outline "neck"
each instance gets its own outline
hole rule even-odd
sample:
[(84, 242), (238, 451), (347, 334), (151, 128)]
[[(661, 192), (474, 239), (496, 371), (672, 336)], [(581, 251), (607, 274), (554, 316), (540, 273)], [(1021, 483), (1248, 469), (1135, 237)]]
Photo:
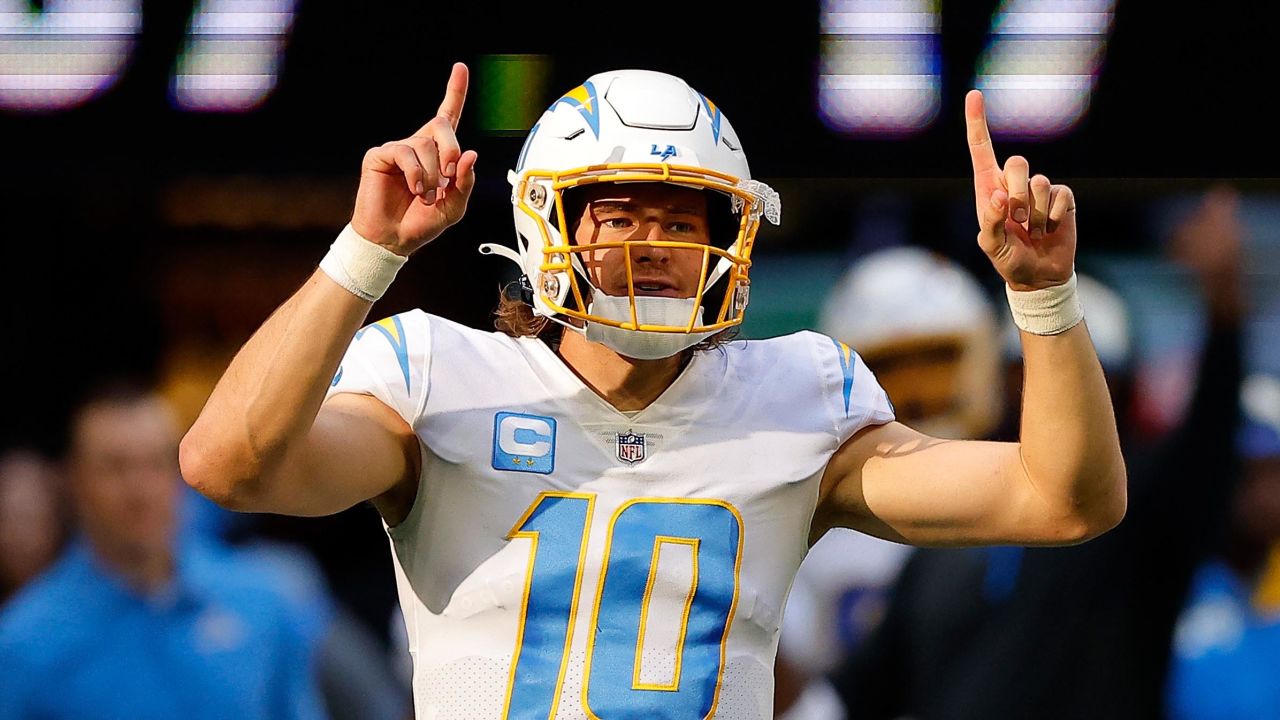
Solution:
[(584, 383), (616, 409), (625, 412), (642, 410), (659, 397), (675, 380), (691, 356), (691, 350), (670, 357), (653, 360), (639, 360), (622, 356), (605, 345), (590, 341), (577, 332), (565, 330), (561, 339), (559, 354), (568, 366)]
[(173, 556), (169, 549), (150, 551), (134, 547), (122, 547), (90, 540), (90, 545), (94, 553), (104, 566), (123, 580), (125, 584), (144, 595), (162, 590), (171, 580), (174, 570)]

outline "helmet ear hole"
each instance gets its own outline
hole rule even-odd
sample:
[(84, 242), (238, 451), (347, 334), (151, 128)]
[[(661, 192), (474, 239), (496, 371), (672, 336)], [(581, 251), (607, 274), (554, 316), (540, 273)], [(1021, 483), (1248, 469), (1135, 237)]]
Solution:
[[(559, 193), (557, 200), (564, 210), (564, 222), (567, 227), (559, 227), (564, 242), (570, 245), (575, 244), (574, 234), (579, 220), (580, 220), (585, 202), (577, 188), (567, 188)], [(551, 221), (558, 226), (559, 220), (558, 209), (554, 200), (551, 210)]]
[(710, 242), (712, 246), (720, 248), (726, 247), (736, 242), (738, 235), (740, 217), (734, 210), (731, 198), (720, 192), (712, 191), (707, 193), (708, 226)]

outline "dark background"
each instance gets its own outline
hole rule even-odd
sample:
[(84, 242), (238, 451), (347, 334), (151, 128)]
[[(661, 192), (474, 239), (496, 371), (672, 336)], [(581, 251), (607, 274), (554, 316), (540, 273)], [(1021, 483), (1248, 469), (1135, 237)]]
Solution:
[[(169, 79), (194, 2), (143, 2), (143, 30), (125, 75), (113, 88), (78, 108), (59, 112), (0, 112), (0, 204), (6, 285), (3, 374), (10, 384), (2, 440), (55, 446), (63, 407), (96, 376), (123, 372), (163, 377), (176, 349), (237, 345), (307, 275), (348, 216), (364, 149), (409, 134), (435, 113), (452, 60), (475, 64), (497, 52), (544, 55), (549, 73), (546, 104), (596, 71), (640, 66), (679, 74), (723, 108), (746, 145), (754, 173), (783, 192), (784, 227), (762, 237), (758, 256), (843, 249), (862, 209), (887, 193), (907, 203), (912, 236), (984, 272), (985, 259), (974, 250), (962, 106), (997, 3), (941, 3), (943, 111), (927, 130), (903, 139), (852, 139), (824, 128), (815, 109), (820, 28), (818, 3), (516, 3), (300, 2), (276, 90), (259, 109), (242, 113), (182, 112), (168, 98)], [(1049, 142), (997, 142), (998, 155), (1026, 154), (1034, 169), (1076, 188), (1082, 210), (1082, 252), (1139, 252), (1155, 246), (1144, 209), (1153, 198), (1193, 193), (1217, 178), (1231, 178), (1246, 191), (1270, 193), (1277, 189), (1273, 105), (1277, 9), (1242, 1), (1181, 5), (1119, 1), (1089, 112), (1075, 129)], [(510, 240), (511, 228), (505, 171), (512, 166), (523, 138), (480, 132), (471, 112), (459, 130), (463, 146), (478, 149), (480, 182), (466, 221), (410, 264), (375, 316), (417, 305), (472, 325), (484, 326), (507, 267), (474, 252), (478, 242)], [(487, 89), (473, 76), (473, 100)]]
[[(662, 0), (625, 4), (412, 3), (377, 0), (359, 3), (300, 1), (278, 87), (265, 105), (252, 113), (224, 115), (177, 111), (168, 103), (168, 78), (195, 3), (167, 0), (143, 2), (143, 30), (129, 69), (118, 85), (81, 108), (61, 113), (0, 116), (6, 166), (52, 177), (163, 184), (175, 173), (348, 173), (367, 144), (408, 133), (434, 114), (450, 62), (504, 52), (548, 55), (553, 91), (567, 90), (595, 72), (620, 67), (642, 67), (679, 74), (725, 109), (749, 147), (757, 174), (770, 177), (956, 177), (966, 169), (961, 102), (989, 33), (997, 2), (941, 2), (943, 112), (928, 131), (901, 141), (852, 140), (825, 129), (814, 112), (820, 7), (812, 1), (743, 6)], [(1007, 144), (1003, 152), (1035, 152), (1036, 159), (1064, 177), (1272, 177), (1275, 173), (1274, 116), (1270, 110), (1278, 68), (1274, 33), (1280, 10), (1265, 2), (1147, 3), (1119, 1), (1089, 116), (1069, 135), (1051, 142)], [(519, 150), (519, 138), (485, 139), (467, 138), (501, 165)], [(7, 172), (6, 183), (22, 180)], [(87, 189), (74, 182), (68, 192)]]

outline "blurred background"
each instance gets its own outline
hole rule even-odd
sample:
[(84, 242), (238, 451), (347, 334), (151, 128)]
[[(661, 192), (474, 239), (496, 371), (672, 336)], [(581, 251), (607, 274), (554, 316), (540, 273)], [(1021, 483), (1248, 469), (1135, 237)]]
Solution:
[[(1241, 0), (1184, 6), (1104, 0), (940, 2), (924, 0), (829, 0), (740, 6), (655, 0), (641, 4), (327, 3), (299, 0), (0, 0), (0, 204), (7, 290), (2, 377), (7, 378), (0, 447), (26, 461), (5, 468), (48, 462), (52, 489), (75, 440), (73, 422), (92, 389), (119, 377), (158, 391), (184, 432), (237, 347), (311, 272), (350, 214), (363, 153), (369, 147), (406, 136), (435, 114), (453, 60), (468, 62), (473, 79), (459, 139), (479, 152), (479, 182), (465, 220), (416, 256), (371, 314), (377, 318), (414, 307), (486, 329), (509, 265), (478, 254), (478, 244), (512, 239), (506, 170), (513, 167), (526, 131), (552, 101), (596, 71), (633, 66), (678, 74), (724, 109), (745, 144), (753, 174), (781, 192), (783, 226), (766, 230), (757, 244), (747, 338), (824, 326), (823, 308), (853, 265), (885, 249), (909, 245), (949, 259), (1005, 317), (999, 280), (978, 248), (961, 100), (972, 86), (985, 89), (998, 157), (1024, 154), (1033, 170), (1074, 188), (1080, 210), (1079, 268), (1111, 289), (1121, 306), (1126, 393), (1117, 412), (1135, 446), (1157, 448), (1188, 421), (1218, 314), (1238, 333), (1239, 378), (1280, 376), (1280, 151), (1270, 93), (1280, 66), (1272, 36), (1280, 8)], [(388, 661), (389, 681), (403, 683), (390, 558), (376, 513), (365, 505), (328, 519), (226, 518), (192, 498), (181, 501), (231, 546), (271, 543), (301, 554), (331, 609)], [(20, 493), (23, 518), (48, 505), (50, 519), (0, 551), (28, 578), (77, 530), (64, 488), (45, 502)], [(1280, 397), (1265, 389), (1243, 404), (1265, 419), (1280, 416)], [(831, 658), (797, 665), (813, 676), (836, 672)], [(1168, 602), (1180, 606), (1189, 578), (1168, 588)], [(999, 401), (1006, 431), (1017, 392)], [(887, 593), (895, 573), (881, 569), (875, 583)]]

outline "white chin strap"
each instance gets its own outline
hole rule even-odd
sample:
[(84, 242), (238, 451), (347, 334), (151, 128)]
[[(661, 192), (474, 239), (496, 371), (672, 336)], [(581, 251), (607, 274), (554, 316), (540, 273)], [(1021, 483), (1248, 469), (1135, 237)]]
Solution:
[[(715, 334), (715, 331), (688, 333), (660, 332), (629, 330), (587, 321), (584, 334), (588, 340), (601, 343), (624, 356), (636, 359), (649, 360), (670, 357)], [(685, 326), (697, 308), (697, 324), (701, 324), (703, 311), (697, 298), (678, 298), (639, 296), (635, 298), (637, 319), (641, 325)], [(592, 301), (586, 312), (620, 322), (630, 322), (631, 318), (629, 298), (625, 296), (609, 296), (593, 288)]]

